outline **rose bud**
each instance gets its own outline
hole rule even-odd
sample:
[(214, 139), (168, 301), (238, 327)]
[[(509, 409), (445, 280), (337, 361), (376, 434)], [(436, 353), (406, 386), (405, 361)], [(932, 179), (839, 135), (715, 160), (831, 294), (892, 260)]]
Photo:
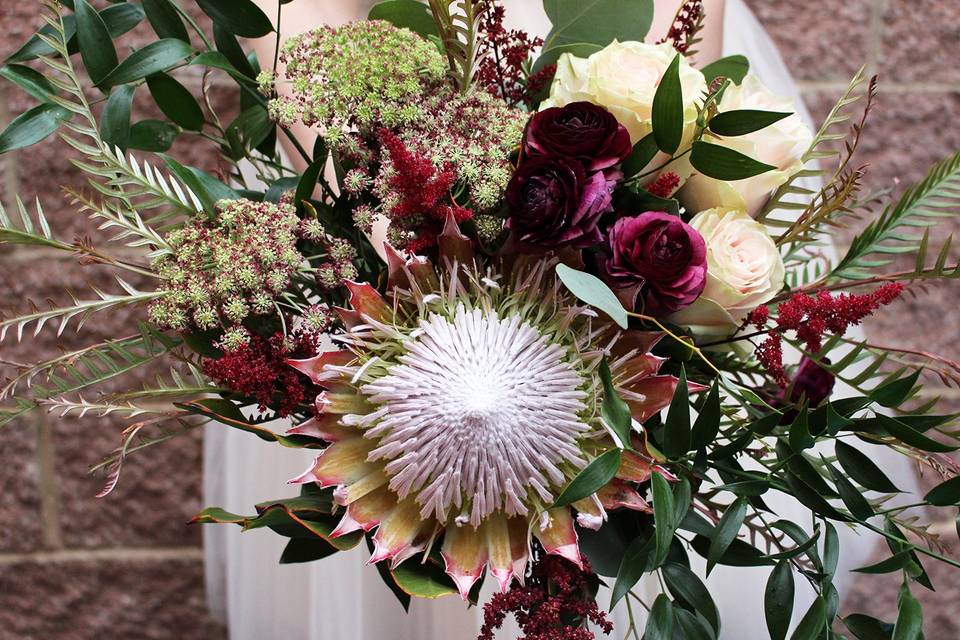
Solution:
[(619, 218), (610, 230), (608, 240), (610, 255), (600, 263), (605, 280), (613, 287), (620, 289), (642, 284), (640, 292), (646, 313), (657, 315), (672, 313), (693, 303), (704, 290), (707, 270), (706, 248), (704, 240), (696, 230), (676, 216), (663, 212), (647, 212), (634, 217)]
[[(815, 361), (805, 356), (801, 361), (794, 377), (790, 398), (792, 402), (798, 402), (802, 398), (806, 398), (810, 407), (816, 407), (829, 398), (834, 388), (835, 378), (833, 374)], [(823, 360), (829, 365), (829, 360)]]
[(546, 248), (571, 247), (581, 249), (595, 245), (603, 240), (597, 225), (602, 214), (610, 210), (612, 200), (609, 186), (603, 172), (587, 173), (579, 161), (561, 156), (549, 155), (527, 158), (516, 171), (507, 187), (506, 198), (510, 213), (507, 225), (519, 241)]
[(574, 102), (561, 107), (548, 108), (534, 115), (527, 126), (524, 144), (524, 153), (529, 157), (553, 154), (579, 159), (590, 172), (613, 167), (631, 154), (632, 148), (629, 133), (607, 109), (589, 102)]

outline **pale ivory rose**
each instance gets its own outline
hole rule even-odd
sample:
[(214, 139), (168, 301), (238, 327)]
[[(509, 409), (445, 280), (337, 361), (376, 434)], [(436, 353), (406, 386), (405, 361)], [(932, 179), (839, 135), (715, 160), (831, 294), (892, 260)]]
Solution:
[[(587, 101), (607, 108), (629, 130), (633, 144), (651, 132), (651, 115), (653, 99), (661, 79), (677, 53), (669, 43), (656, 45), (633, 41), (621, 42), (615, 41), (587, 58), (580, 58), (568, 53), (561, 56), (557, 64), (557, 70), (549, 98), (542, 103), (541, 108), (558, 107), (577, 101)], [(703, 74), (690, 66), (686, 59), (681, 56), (679, 68), (683, 97), (685, 128), (681, 149), (688, 145), (692, 137), (697, 116), (696, 102), (702, 99), (707, 87)]]
[(697, 335), (728, 335), (740, 326), (750, 311), (772, 299), (783, 288), (785, 273), (784, 264), (779, 251), (763, 225), (754, 220), (741, 209), (714, 208), (697, 214), (689, 223), (704, 237), (707, 249), (707, 273), (705, 289), (699, 298), (690, 306), (672, 315), (670, 321), (690, 329)]
[(738, 208), (754, 215), (764, 206), (773, 192), (803, 168), (801, 158), (812, 142), (812, 132), (796, 111), (796, 106), (791, 98), (776, 95), (768, 90), (756, 76), (748, 75), (739, 86), (731, 85), (726, 89), (718, 106), (719, 113), (737, 110), (757, 110), (792, 113), (793, 114), (767, 127), (746, 135), (721, 138), (706, 134), (702, 140), (732, 149), (772, 166), (777, 169), (747, 179), (727, 182), (696, 174), (691, 175), (677, 196), (689, 211), (701, 211), (714, 207)]

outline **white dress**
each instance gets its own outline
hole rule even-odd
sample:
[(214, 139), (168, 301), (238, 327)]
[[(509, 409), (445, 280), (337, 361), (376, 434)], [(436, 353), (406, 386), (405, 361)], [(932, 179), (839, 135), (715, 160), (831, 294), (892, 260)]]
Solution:
[[(207, 589), (211, 611), (228, 624), (231, 640), (257, 640), (275, 638), (314, 640), (473, 640), (482, 624), (482, 608), (469, 608), (456, 596), (430, 601), (414, 601), (406, 614), (373, 567), (366, 564), (369, 553), (364, 545), (309, 564), (279, 565), (278, 561), (287, 539), (265, 529), (242, 533), (236, 526), (208, 525), (204, 527)], [(239, 513), (251, 513), (256, 502), (296, 495), (298, 489), (285, 483), (308, 466), (315, 453), (268, 444), (253, 436), (218, 425), (208, 425), (205, 434), (205, 503)], [(706, 581), (722, 615), (722, 638), (741, 640), (768, 638), (763, 622), (763, 593), (768, 573), (767, 569), (718, 567)], [(799, 92), (770, 38), (742, 0), (728, 0), (723, 31), (724, 55), (743, 54), (751, 60), (751, 71), (776, 93), (795, 96), (805, 118), (810, 119), (799, 100)], [(841, 593), (850, 580), (849, 568), (862, 565), (874, 546), (874, 537), (857, 534), (841, 525), (841, 565), (835, 582)], [(509, 0), (508, 19), (530, 33), (546, 33), (550, 26), (538, 0)], [(765, 498), (782, 517), (808, 523), (808, 511), (782, 494), (769, 494)], [(899, 487), (915, 484), (908, 463), (891, 455), (885, 468)], [(796, 624), (813, 598), (805, 580), (797, 580), (797, 601), (793, 612)], [(622, 638), (627, 628), (626, 612), (622, 604), (610, 614), (616, 630), (608, 638)], [(659, 591), (655, 578), (641, 580), (634, 591), (650, 603)], [(496, 637), (513, 640), (521, 634), (511, 618)], [(609, 603), (609, 593), (603, 589), (597, 599), (602, 609)], [(634, 606), (641, 635), (645, 612)], [(488, 581), (482, 601), (487, 601), (493, 581)]]

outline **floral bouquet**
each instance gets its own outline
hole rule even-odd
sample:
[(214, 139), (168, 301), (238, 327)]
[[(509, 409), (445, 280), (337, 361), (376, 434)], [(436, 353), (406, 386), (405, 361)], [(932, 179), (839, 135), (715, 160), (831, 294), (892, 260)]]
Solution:
[[(248, 432), (266, 445), (314, 449), (316, 461), (294, 480), (301, 493), (259, 505), (251, 516), (207, 508), (193, 521), (268, 528), (290, 540), (280, 562), (308, 562), (365, 543), (371, 563), (401, 602), (454, 594), (476, 604), (483, 581), (496, 583), (480, 638), (488, 638), (513, 613), (530, 639), (587, 639), (613, 630), (602, 608), (623, 603), (630, 613), (629, 637), (717, 639), (722, 620), (701, 575), (717, 565), (767, 567), (766, 628), (773, 639), (835, 637), (842, 623), (857, 639), (920, 638), (922, 613), (912, 591), (932, 587), (922, 562), (934, 559), (960, 566), (937, 550), (937, 537), (909, 514), (916, 505), (952, 508), (960, 501), (952, 417), (913, 400), (925, 375), (960, 381), (960, 366), (932, 354), (876, 346), (847, 331), (912, 288), (960, 274), (947, 245), (932, 246), (926, 229), (960, 205), (960, 155), (946, 160), (894, 202), (860, 190), (865, 169), (852, 161), (876, 91), (859, 73), (816, 133), (808, 129), (790, 101), (770, 93), (738, 55), (695, 68), (689, 61), (705, 18), (700, 1), (685, 1), (659, 44), (646, 44), (652, 1), (543, 2), (554, 27), (544, 41), (503, 27), (504, 7), (494, 0), (391, 0), (375, 5), (368, 20), (310, 31), (283, 43), (272, 60), (257, 60), (237, 39), (272, 33), (272, 23), (250, 0), (196, 1), (213, 22), (213, 39), (173, 0), (113, 3), (98, 12), (87, 0), (47, 1), (46, 23), (0, 70), (39, 102), (0, 133), (0, 152), (33, 145), (55, 131), (78, 152), (90, 189), (68, 194), (125, 251), (119, 256), (87, 239), (61, 240), (36, 206), (0, 216), (0, 241), (74, 253), (79, 263), (116, 267), (118, 288), (0, 320), (8, 341), (56, 324), (59, 333), (102, 311), (139, 313), (138, 331), (22, 368), (1, 389), (0, 424), (38, 408), (73, 415), (123, 414), (132, 420), (120, 447), (103, 461), (108, 494), (128, 457), (208, 422)], [(886, 621), (855, 613), (838, 622), (838, 526), (858, 527), (886, 538), (891, 556), (861, 572), (903, 574), (898, 609)], [(880, 446), (940, 473), (944, 482), (921, 498), (907, 500), (865, 450)], [(183, 136), (218, 147), (223, 169), (213, 176), (165, 154)], [(221, 74), (240, 88), (240, 115), (225, 123), (207, 99), (210, 74)], [(171, 372), (141, 390), (88, 392), (162, 358)], [(112, 40), (146, 19), (159, 38), (121, 58)], [(859, 217), (869, 220), (839, 259), (830, 255), (829, 235)], [(810, 511), (802, 523), (780, 517), (767, 494), (784, 493)], [(133, 94), (150, 95), (164, 118), (130, 122)], [(809, 581), (817, 597), (791, 628), (796, 579)], [(647, 602), (631, 590), (645, 574), (657, 574), (662, 594)], [(199, 98), (176, 78), (192, 71), (204, 76)], [(290, 132), (303, 124), (315, 135), (311, 148)], [(595, 601), (601, 583), (613, 589), (610, 603)], [(645, 630), (634, 622), (634, 606), (646, 608)], [(832, 394), (837, 379), (849, 389), (844, 398)]]

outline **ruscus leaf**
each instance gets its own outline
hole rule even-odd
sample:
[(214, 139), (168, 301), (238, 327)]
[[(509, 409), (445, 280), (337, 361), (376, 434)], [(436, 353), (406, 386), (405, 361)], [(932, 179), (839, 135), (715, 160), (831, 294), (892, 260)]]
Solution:
[(196, 0), (201, 9), (217, 24), (222, 26), (237, 36), (249, 38), (260, 38), (274, 31), (273, 25), (265, 13), (254, 3), (250, 0)]
[(588, 497), (607, 484), (613, 479), (620, 465), (621, 454), (619, 449), (610, 449), (594, 459), (576, 475), (560, 494), (556, 501), (554, 506), (565, 506), (577, 501)]
[(737, 151), (722, 146), (701, 141), (695, 141), (690, 158), (691, 163), (696, 170), (706, 176), (720, 180), (731, 181), (746, 179), (775, 169), (775, 167), (758, 161)]
[(767, 627), (771, 640), (784, 640), (787, 636), (793, 611), (795, 588), (791, 565), (788, 560), (780, 560), (769, 576), (766, 586), (764, 600), (764, 610)]
[(77, 35), (81, 57), (93, 83), (98, 86), (118, 64), (118, 58), (110, 34), (102, 17), (86, 0), (75, 0), (75, 12), (77, 27)]
[(673, 59), (662, 77), (655, 93), (652, 105), (652, 124), (653, 134), (658, 148), (665, 153), (672, 154), (677, 151), (683, 136), (684, 120), (684, 113), (682, 89), (679, 74), (679, 66), (681, 55), (677, 54)]

